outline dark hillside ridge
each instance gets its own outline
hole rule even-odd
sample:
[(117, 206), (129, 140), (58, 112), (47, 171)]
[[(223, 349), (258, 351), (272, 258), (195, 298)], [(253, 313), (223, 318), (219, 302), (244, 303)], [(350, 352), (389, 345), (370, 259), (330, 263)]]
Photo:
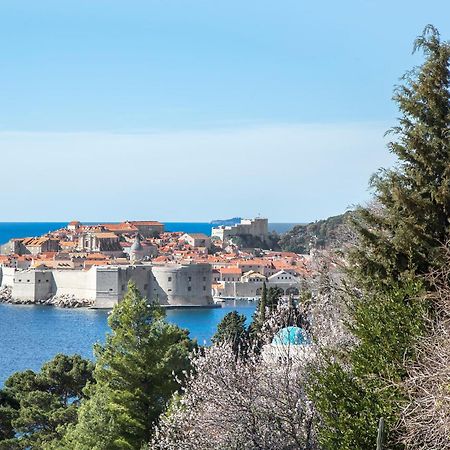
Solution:
[(333, 248), (341, 244), (340, 239), (343, 230), (353, 211), (348, 211), (346, 213), (313, 222), (303, 225), (295, 225), (293, 229), (282, 235), (278, 243), (283, 251), (289, 251), (297, 253), (306, 254), (312, 249), (324, 249)]

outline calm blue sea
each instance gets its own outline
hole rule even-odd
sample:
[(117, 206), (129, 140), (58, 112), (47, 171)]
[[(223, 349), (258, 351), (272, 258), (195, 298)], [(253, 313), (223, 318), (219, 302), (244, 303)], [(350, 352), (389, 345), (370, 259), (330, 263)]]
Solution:
[[(53, 358), (57, 353), (74, 354), (80, 354), (88, 358), (93, 358), (92, 347), (95, 342), (104, 342), (106, 334), (109, 330), (107, 323), (107, 312), (84, 309), (65, 309), (52, 307), (25, 305), (14, 305), (0, 304), (0, 388), (9, 376), (15, 372), (28, 369), (39, 370), (43, 363)], [(210, 340), (223, 316), (232, 310), (236, 310), (245, 315), (250, 322), (256, 304), (246, 302), (217, 308), (194, 310), (167, 310), (167, 320), (190, 331), (190, 336), (196, 339), (201, 344), (209, 344)]]
[[(72, 354), (77, 353), (92, 359), (92, 347), (95, 342), (103, 342), (109, 329), (107, 323), (107, 312), (91, 310), (64, 309), (38, 306), (17, 306), (0, 304), (0, 387), (13, 372), (29, 369), (38, 370), (44, 362), (48, 361), (58, 353)], [(225, 314), (235, 309), (250, 319), (255, 309), (255, 303), (240, 303), (233, 305), (228, 305), (219, 309), (183, 310), (168, 310), (167, 320), (189, 330), (192, 337), (202, 344), (209, 344), (218, 324)], [(0, 244), (14, 237), (36, 236), (66, 226), (67, 222), (32, 222), (10, 223), (2, 222), (0, 226)], [(168, 231), (200, 232), (210, 235), (212, 226), (208, 223), (180, 223), (170, 222), (164, 224)], [(295, 224), (271, 224), (270, 229), (282, 233), (291, 228)]]

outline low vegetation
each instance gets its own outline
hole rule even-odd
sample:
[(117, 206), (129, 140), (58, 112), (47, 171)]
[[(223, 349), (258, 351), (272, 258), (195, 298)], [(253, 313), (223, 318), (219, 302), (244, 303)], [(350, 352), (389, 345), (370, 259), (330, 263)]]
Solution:
[(278, 244), (283, 251), (293, 252), (303, 254), (308, 254), (312, 250), (321, 250), (339, 248), (345, 240), (349, 220), (353, 213), (349, 211), (343, 214), (303, 225), (304, 224), (297, 225), (291, 230), (281, 236), (278, 242)]

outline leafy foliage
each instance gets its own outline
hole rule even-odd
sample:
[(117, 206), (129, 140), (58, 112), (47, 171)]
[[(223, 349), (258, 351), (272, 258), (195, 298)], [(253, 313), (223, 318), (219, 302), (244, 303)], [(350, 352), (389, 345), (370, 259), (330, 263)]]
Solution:
[(433, 266), (442, 264), (441, 247), (449, 238), (450, 224), (450, 79), (449, 67), (450, 45), (440, 41), (438, 31), (429, 25), (415, 43), (415, 49), (424, 51), (427, 58), (424, 64), (404, 77), (404, 85), (397, 87), (394, 97), (402, 113), (398, 126), (389, 130), (397, 139), (389, 144), (389, 149), (399, 158), (399, 163), (395, 169), (381, 171), (372, 178), (371, 184), (375, 190), (376, 199), (381, 208), (360, 208), (354, 218), (354, 223), (359, 235), (360, 243), (351, 256), (363, 282), (389, 282), (390, 279), (398, 279), (403, 271), (413, 268), (419, 274), (426, 274)]
[(0, 448), (10, 449), (30, 447), (34, 449), (43, 448), (62, 437), (68, 425), (76, 421), (78, 407), (83, 396), (83, 389), (87, 383), (92, 380), (93, 364), (77, 355), (69, 356), (59, 354), (51, 361), (43, 365), (41, 371), (37, 373), (30, 370), (15, 373), (5, 383), (5, 388), (0, 393), (2, 404), (0, 410), (2, 437)]
[[(406, 376), (405, 363), (412, 360), (415, 355), (415, 347), (424, 330), (423, 316), (424, 303), (421, 299), (421, 284), (416, 282), (406, 283), (402, 286), (394, 287), (388, 292), (369, 297), (365, 296), (353, 302), (353, 321), (350, 328), (358, 343), (349, 353), (345, 352), (336, 359), (329, 357), (327, 368), (318, 370), (316, 382), (312, 389), (317, 408), (322, 412), (324, 424), (321, 434), (321, 442), (325, 448), (347, 450), (371, 448), (376, 438), (378, 421), (380, 417), (384, 418), (388, 429), (392, 429), (397, 421), (399, 412), (398, 405), (404, 400), (403, 393), (395, 384)], [(393, 445), (389, 448), (403, 448)]]
[(108, 335), (104, 346), (97, 345), (95, 349), (97, 363), (94, 372), (95, 385), (90, 385), (87, 390), (90, 398), (81, 406), (77, 423), (66, 435), (63, 448), (74, 450), (88, 450), (140, 449), (150, 438), (152, 428), (174, 392), (180, 388), (180, 381), (189, 367), (189, 353), (194, 345), (188, 336), (188, 332), (164, 321), (164, 312), (156, 305), (148, 305), (134, 284), (130, 283), (124, 299), (115, 306), (108, 320), (112, 332)]
[(246, 324), (246, 317), (242, 314), (240, 314), (236, 311), (232, 311), (225, 315), (221, 322), (218, 325), (217, 330), (212, 339), (213, 344), (226, 344), (230, 345), (234, 355), (245, 354), (248, 344), (248, 338)]
[(267, 296), (266, 305), (269, 309), (271, 311), (275, 310), (278, 305), (279, 304), (284, 293), (282, 289), (276, 286), (270, 286), (267, 292)]
[(4, 447), (3, 443), (15, 437), (15, 431), (12, 422), (13, 418), (17, 415), (17, 411), (20, 406), (19, 402), (16, 400), (12, 394), (4, 390), (0, 390), (0, 449)]
[(282, 235), (279, 241), (279, 245), (283, 251), (287, 251), (304, 254), (309, 253), (311, 249), (324, 249), (329, 248), (340, 242), (339, 238), (342, 230), (352, 213), (347, 211), (345, 214), (331, 217), (304, 225), (296, 225), (293, 229)]
[(405, 85), (397, 88), (394, 98), (403, 114), (399, 126), (391, 130), (398, 139), (388, 145), (400, 160), (396, 168), (379, 172), (372, 180), (377, 202), (375, 206), (359, 209), (351, 218), (358, 237), (356, 246), (350, 251), (346, 282), (350, 317), (349, 328), (358, 341), (355, 346), (330, 355), (327, 363), (319, 373), (312, 391), (322, 418), (320, 441), (325, 448), (333, 450), (363, 450), (374, 447), (378, 419), (383, 416), (387, 424), (389, 449), (404, 448), (393, 431), (393, 425), (398, 421), (402, 405), (406, 399), (402, 384), (407, 376), (405, 366), (415, 359), (418, 342), (426, 333), (428, 306), (421, 298), (422, 284), (420, 277), (432, 268), (442, 266), (441, 244), (449, 238), (450, 202), (450, 109), (449, 73), (450, 45), (440, 41), (437, 31), (428, 26), (416, 42), (415, 49), (422, 49), (427, 57), (425, 63), (405, 78)]

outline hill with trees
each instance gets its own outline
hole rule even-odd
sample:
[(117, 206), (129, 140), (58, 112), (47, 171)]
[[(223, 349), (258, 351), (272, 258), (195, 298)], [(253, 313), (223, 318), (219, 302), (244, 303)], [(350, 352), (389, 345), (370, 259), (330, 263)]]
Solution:
[(353, 212), (349, 211), (343, 214), (331, 217), (306, 224), (297, 225), (289, 231), (281, 236), (278, 244), (283, 251), (287, 251), (304, 254), (309, 253), (310, 249), (329, 249), (340, 245), (345, 238), (348, 222)]

